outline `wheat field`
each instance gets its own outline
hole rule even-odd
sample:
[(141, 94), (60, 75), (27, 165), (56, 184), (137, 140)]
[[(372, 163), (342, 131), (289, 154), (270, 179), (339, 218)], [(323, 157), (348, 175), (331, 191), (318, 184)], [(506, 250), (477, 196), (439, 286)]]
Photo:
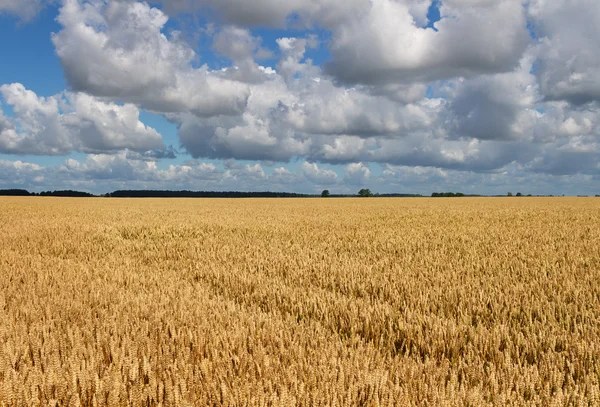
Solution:
[(338, 199), (166, 199), (162, 200), (39, 198), (1, 198), (0, 207), (0, 406), (595, 406), (600, 405), (600, 200), (591, 198)]

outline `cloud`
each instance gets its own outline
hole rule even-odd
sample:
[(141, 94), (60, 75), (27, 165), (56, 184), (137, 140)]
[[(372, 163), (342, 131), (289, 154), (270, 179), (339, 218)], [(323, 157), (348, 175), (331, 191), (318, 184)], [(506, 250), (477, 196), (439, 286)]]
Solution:
[(28, 186), (27, 187), (39, 184), (45, 181), (45, 168), (37, 164), (24, 162), (19, 160), (15, 161), (4, 160), (0, 159), (0, 186), (7, 188)]
[(232, 163), (221, 168), (213, 163), (199, 162), (191, 162), (161, 168), (155, 161), (141, 160), (129, 151), (125, 150), (115, 154), (88, 154), (84, 160), (66, 159), (63, 164), (56, 166), (45, 166), (19, 161), (0, 160), (0, 188), (24, 187), (36, 190), (77, 188), (99, 193), (117, 189), (177, 189), (200, 190), (297, 191), (312, 192), (312, 186), (301, 173), (294, 173), (284, 167), (277, 167), (267, 173), (260, 164), (242, 165)]
[(216, 168), (214, 164), (208, 163), (199, 163), (193, 166), (185, 165), (171, 165), (166, 169), (160, 169), (155, 161), (147, 161), (130, 158), (127, 150), (111, 155), (103, 154), (89, 154), (84, 162), (71, 159), (66, 160), (64, 164), (58, 167), (56, 171), (67, 180), (102, 180), (114, 182), (136, 182), (149, 184), (178, 185), (200, 181), (209, 182), (219, 181), (223, 175), (223, 171)]
[(210, 120), (202, 120), (194, 117), (184, 116), (179, 127), (179, 134), (182, 145), (195, 158), (218, 158), (225, 159), (229, 158), (255, 160), (264, 160), (281, 162), (288, 161), (294, 156), (301, 156), (306, 154), (308, 141), (297, 138), (291, 130), (280, 130), (268, 118), (263, 119), (248, 112), (240, 118), (233, 119), (220, 117)]
[[(298, 156), (319, 160), (340, 159), (340, 154), (346, 154), (339, 141), (354, 138), (399, 137), (432, 125), (440, 109), (439, 102), (424, 100), (406, 104), (395, 101), (386, 96), (371, 95), (369, 88), (346, 89), (335, 86), (329, 77), (321, 77), (321, 70), (302, 58), (308, 39), (281, 38), (277, 41), (284, 50), (277, 72), (269, 75), (264, 81), (250, 85), (252, 94), (247, 103), (245, 112), (239, 116), (217, 116), (205, 119), (190, 114), (170, 117), (179, 125), (179, 134), (182, 144), (193, 157), (248, 159), (278, 161), (287, 161)], [(370, 144), (370, 141), (357, 141), (361, 144)]]
[(311, 134), (372, 136), (380, 135), (400, 134), (429, 126), (435, 113), (436, 106), (429, 103), (413, 103), (406, 105), (401, 105), (387, 98), (372, 96), (362, 89), (345, 89), (334, 86), (330, 81), (323, 79), (318, 82), (308, 83), (302, 91), (306, 93), (305, 97), (290, 105), (285, 106), (284, 118), (288, 125), (299, 131)]
[(471, 80), (459, 79), (455, 84), (455, 93), (449, 101), (449, 110), (446, 120), (447, 126), (452, 129), (453, 137), (466, 137), (484, 140), (516, 140), (526, 138), (531, 139), (532, 129), (539, 116), (535, 110), (536, 104), (541, 98), (535, 77), (530, 72), (533, 63), (531, 57), (527, 56), (521, 62), (520, 67), (511, 72), (492, 75), (483, 75)]
[[(0, 188), (24, 188), (36, 191), (58, 189), (76, 189), (99, 193), (120, 189), (158, 189), (274, 191), (317, 193), (326, 187), (335, 193), (356, 193), (358, 186), (370, 188), (373, 192), (386, 193), (419, 193), (427, 195), (435, 191), (456, 191), (468, 193), (499, 194), (505, 195), (507, 191), (538, 194), (596, 194), (600, 176), (599, 172), (581, 173), (578, 168), (571, 172), (561, 170), (552, 175), (545, 170), (539, 171), (532, 167), (527, 168), (514, 163), (506, 166), (501, 171), (483, 172), (456, 170), (446, 170), (430, 167), (383, 165), (381, 175), (376, 175), (363, 163), (353, 163), (345, 167), (345, 177), (328, 183), (310, 179), (307, 175), (313, 169), (325, 173), (332, 170), (323, 170), (311, 163), (303, 163), (295, 172), (279, 166), (269, 172), (256, 164), (240, 164), (232, 162), (222, 167), (218, 163), (196, 162), (161, 167), (156, 162), (131, 159), (127, 150), (116, 154), (90, 154), (83, 160), (68, 159), (59, 166), (44, 166), (19, 160), (13, 161), (0, 159)], [(540, 160), (539, 166), (546, 165)], [(578, 160), (567, 160), (571, 163)]]
[(300, 177), (296, 174), (292, 173), (287, 169), (283, 167), (276, 167), (273, 171), (268, 177), (269, 178), (269, 182), (278, 185), (285, 185), (288, 189), (290, 188), (294, 189), (296, 185), (297, 185), (301, 182)]
[(379, 147), (361, 156), (366, 161), (372, 161), (384, 164), (388, 164), (408, 166), (421, 166), (468, 171), (487, 172), (497, 171), (514, 162), (525, 163), (533, 159), (540, 150), (540, 146), (525, 142), (510, 142), (490, 140), (479, 140), (475, 139), (439, 141), (430, 136), (418, 137), (414, 136), (400, 140), (383, 140), (379, 142)]
[(356, 136), (348, 136), (343, 135), (337, 136), (322, 137), (316, 144), (311, 152), (311, 156), (318, 161), (332, 163), (346, 163), (361, 160), (361, 158), (367, 155), (371, 149), (376, 147), (378, 142), (377, 138), (363, 138)]
[(18, 137), (16, 133), (14, 124), (7, 118), (5, 116), (2, 109), (2, 105), (0, 102), (0, 143), (4, 142), (4, 140), (8, 140), (15, 139)]
[(265, 81), (267, 78), (264, 67), (259, 66), (255, 61), (256, 56), (263, 58), (271, 55), (270, 51), (260, 47), (261, 39), (256, 37), (252, 36), (249, 30), (232, 26), (225, 26), (214, 36), (213, 43), (213, 49), (233, 62), (234, 66), (223, 71), (226, 78), (246, 83), (259, 83)]
[(348, 165), (345, 170), (344, 181), (349, 184), (356, 185), (364, 185), (370, 180), (371, 176), (371, 172), (367, 165), (361, 162), (357, 163), (352, 163)]
[[(225, 164), (223, 168), (212, 163), (194, 161), (184, 164), (174, 164), (162, 169), (156, 161), (147, 161), (131, 158), (129, 150), (113, 154), (90, 154), (82, 161), (69, 158), (63, 164), (56, 167), (43, 167), (33, 164), (5, 161), (0, 161), (0, 168), (6, 168), (6, 174), (22, 174), (22, 184), (36, 187), (32, 180), (37, 176), (44, 175), (46, 185), (59, 185), (63, 188), (80, 185), (96, 192), (105, 192), (112, 189), (131, 188), (163, 189), (214, 190), (285, 191), (312, 191), (312, 186), (302, 174), (294, 173), (283, 167), (277, 167), (267, 173), (259, 163), (240, 165), (233, 163)], [(0, 176), (0, 185), (4, 184)], [(4, 182), (5, 186), (10, 177)]]
[(44, 0), (0, 0), (0, 15), (5, 13), (11, 15), (17, 16), (19, 18), (23, 21), (27, 22), (34, 18), (44, 7)]
[(542, 92), (548, 100), (566, 100), (574, 104), (579, 105), (594, 101), (600, 101), (600, 27), (597, 23), (600, 19), (600, 10), (596, 1), (592, 0), (558, 0), (554, 1), (542, 0), (532, 0), (528, 10), (536, 33), (540, 41), (536, 72)]
[(384, 187), (393, 191), (428, 195), (434, 192), (461, 192), (469, 194), (496, 194), (505, 195), (510, 191), (514, 194), (521, 192), (525, 194), (553, 194), (557, 195), (568, 194), (572, 195), (581, 194), (597, 195), (597, 184), (599, 180), (597, 176), (577, 174), (565, 175), (555, 175), (529, 172), (518, 166), (512, 165), (499, 172), (487, 173), (480, 173), (469, 171), (443, 170), (425, 167), (401, 166), (385, 166), (379, 188)]
[(128, 150), (127, 158), (135, 160), (142, 160), (153, 161), (165, 159), (175, 159), (179, 153), (173, 146), (170, 146), (165, 149), (160, 149), (148, 150), (142, 153), (134, 151)]
[(320, 169), (316, 163), (312, 163), (304, 162), (301, 166), (302, 172), (307, 179), (314, 183), (318, 185), (331, 185), (335, 184), (338, 180), (338, 176), (336, 172), (329, 170)]
[(330, 49), (333, 59), (327, 66), (327, 71), (343, 82), (352, 83), (381, 84), (415, 81), (419, 82), (450, 78), (458, 76), (473, 77), (479, 74), (510, 71), (517, 63), (529, 42), (524, 9), (521, 0), (477, 1), (444, 1), (440, 9), (442, 19), (435, 23), (435, 29), (419, 27), (412, 13), (410, 1), (373, 0), (367, 13), (357, 14), (333, 28)]
[(178, 39), (176, 32), (169, 39), (162, 31), (168, 19), (163, 12), (144, 3), (119, 1), (80, 4), (78, 0), (65, 0), (57, 21), (64, 27), (52, 39), (64, 70), (67, 81), (74, 91), (85, 92), (98, 97), (104, 97), (136, 104), (146, 109), (162, 112), (189, 112), (199, 116), (232, 115), (242, 113), (250, 93), (245, 84), (222, 77), (218, 72), (212, 72), (204, 65), (198, 68), (193, 67), (197, 55), (186, 43)]
[(26, 89), (21, 83), (0, 86), (0, 93), (8, 105), (12, 107), (15, 117), (12, 121), (0, 114), (0, 152), (14, 154), (57, 155), (66, 155), (73, 151), (88, 152), (114, 151), (127, 148), (139, 152), (145, 152), (149, 150), (164, 150), (162, 137), (156, 130), (143, 124), (139, 119), (139, 109), (131, 104), (120, 105), (104, 102), (87, 94), (66, 92), (52, 97), (39, 97), (32, 91)]
[[(352, 14), (368, 8), (369, 0), (289, 0), (285, 1), (275, 0), (258, 0), (250, 2), (243, 0), (163, 0), (166, 11), (172, 14), (197, 11), (205, 12), (209, 10), (214, 11), (221, 20), (238, 25), (251, 27), (260, 26), (283, 28), (291, 25), (309, 27), (317, 24), (323, 27), (329, 27), (347, 18)], [(418, 11), (422, 16), (424, 5), (428, 1), (416, 0), (411, 3), (422, 5)]]
[[(428, 28), (427, 12), (432, 0), (174, 0), (162, 2), (164, 11), (134, 0), (88, 1), (65, 0), (57, 18), (63, 29), (52, 38), (71, 90), (45, 99), (23, 89), (5, 87), (4, 98), (15, 114), (0, 117), (0, 149), (5, 152), (37, 154), (66, 154), (72, 150), (99, 154), (114, 171), (160, 183), (161, 160), (187, 153), (197, 160), (210, 159), (259, 161), (270, 165), (228, 163), (219, 173), (220, 185), (267, 186), (270, 181), (279, 185), (333, 185), (383, 182), (375, 170), (379, 164), (413, 180), (428, 177), (447, 186), (453, 185), (440, 174), (453, 174), (460, 180), (504, 181), (521, 171), (540, 181), (545, 176), (598, 176), (600, 69), (598, 10), (593, 0), (496, 0), (446, 0), (439, 3), (441, 19)], [(198, 54), (174, 28), (185, 11), (199, 12), (209, 20)], [(175, 149), (165, 149), (159, 134), (139, 121), (140, 108), (161, 114), (177, 126), (180, 145)], [(175, 178), (191, 184), (196, 165), (173, 167)], [(283, 27), (291, 30), (271, 32), (263, 41), (252, 27)], [(306, 161), (295, 174), (280, 164), (295, 160)], [(216, 70), (205, 65), (211, 53), (224, 68)], [(324, 164), (343, 165), (344, 176), (323, 168)], [(328, 57), (323, 66), (310, 58)], [(537, 35), (531, 39), (527, 24)], [(329, 56), (320, 52), (328, 46)]]

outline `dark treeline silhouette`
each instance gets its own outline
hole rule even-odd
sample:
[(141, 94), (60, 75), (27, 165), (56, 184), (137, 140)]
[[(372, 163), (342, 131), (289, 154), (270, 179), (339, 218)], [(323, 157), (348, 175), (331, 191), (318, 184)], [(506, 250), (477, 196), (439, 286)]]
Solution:
[(32, 192), (22, 189), (2, 189), (0, 192), (0, 196), (44, 196), (67, 197), (93, 197), (97, 196), (90, 193), (79, 191), (69, 190), (49, 191), (45, 191), (38, 193)]
[(2, 189), (4, 190), (0, 190), (0, 196), (28, 196), (33, 195), (27, 191), (28, 190), (20, 189)]
[(278, 197), (287, 198), (314, 197), (318, 195), (316, 195), (276, 192), (245, 192), (229, 191), (225, 192), (205, 191), (177, 191), (155, 190), (118, 190), (103, 196), (117, 198), (261, 198), (259, 197), (272, 198)]
[(459, 192), (455, 193), (451, 192), (435, 192), (430, 196), (435, 197), (463, 197), (466, 195), (464, 194)]
[(68, 190), (60, 190), (58, 191), (44, 191), (39, 193), (39, 196), (44, 196), (65, 197), (95, 197), (96, 195), (89, 193), (80, 191)]

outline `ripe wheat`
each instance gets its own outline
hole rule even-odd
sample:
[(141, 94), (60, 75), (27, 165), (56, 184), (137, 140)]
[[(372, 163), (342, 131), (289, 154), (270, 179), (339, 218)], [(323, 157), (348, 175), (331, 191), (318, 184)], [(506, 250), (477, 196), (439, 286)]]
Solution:
[(0, 211), (0, 406), (223, 406), (591, 406), (600, 405), (600, 201), (593, 199), (539, 198), (455, 199), (140, 200), (35, 198), (1, 198)]

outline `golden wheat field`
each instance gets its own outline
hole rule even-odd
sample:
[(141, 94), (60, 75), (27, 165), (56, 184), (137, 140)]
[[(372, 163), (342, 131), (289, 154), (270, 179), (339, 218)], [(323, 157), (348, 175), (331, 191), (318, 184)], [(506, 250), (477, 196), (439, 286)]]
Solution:
[(0, 203), (0, 406), (564, 406), (600, 406), (600, 200), (588, 198), (340, 199), (142, 200), (45, 198), (1, 198)]

